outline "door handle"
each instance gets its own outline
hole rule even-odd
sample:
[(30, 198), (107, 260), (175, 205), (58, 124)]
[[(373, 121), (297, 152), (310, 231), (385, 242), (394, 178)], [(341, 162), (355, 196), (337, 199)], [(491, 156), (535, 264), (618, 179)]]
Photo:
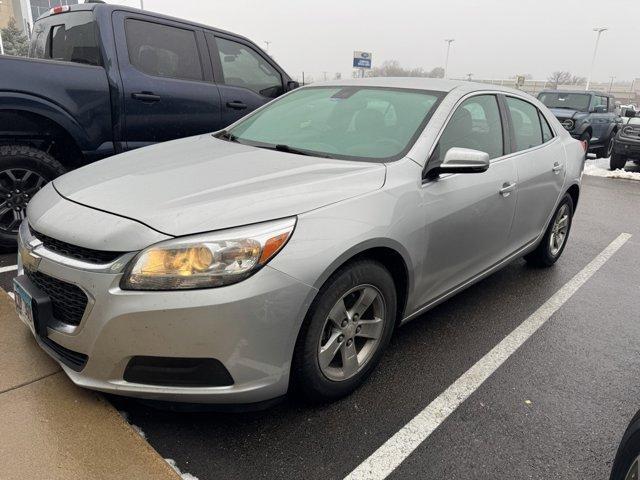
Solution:
[(517, 185), (515, 182), (505, 182), (502, 187), (499, 191), (499, 194), (504, 197), (507, 197), (516, 189)]
[(226, 106), (230, 108), (238, 110), (242, 110), (247, 108), (247, 105), (241, 101), (231, 101), (226, 103)]
[(132, 93), (132, 98), (143, 102), (152, 103), (157, 102), (161, 100), (161, 97), (151, 92), (140, 92), (138, 93)]
[(552, 170), (555, 174), (558, 174), (563, 168), (561, 164), (557, 162), (555, 162), (553, 167)]

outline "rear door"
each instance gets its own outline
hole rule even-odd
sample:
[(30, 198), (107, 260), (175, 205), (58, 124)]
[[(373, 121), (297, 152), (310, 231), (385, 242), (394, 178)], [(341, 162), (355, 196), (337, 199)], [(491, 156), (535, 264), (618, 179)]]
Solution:
[(229, 125), (262, 105), (284, 93), (285, 88), (283, 75), (271, 60), (262, 52), (250, 43), (232, 36), (207, 32), (206, 37), (217, 82), (220, 90), (223, 126)]
[(594, 113), (591, 113), (591, 122), (593, 130), (592, 142), (602, 144), (607, 140), (610, 125), (613, 120), (613, 116), (609, 111), (608, 99), (606, 96), (594, 95), (592, 98), (592, 104), (590, 110)]
[(565, 151), (559, 137), (553, 131), (545, 117), (534, 104), (519, 98), (507, 96), (505, 102), (510, 120), (512, 155), (518, 175), (518, 201), (510, 241), (510, 250), (515, 250), (535, 239), (542, 233), (562, 191), (566, 169)]
[(213, 80), (213, 73), (206, 49), (203, 31), (185, 24), (127, 12), (114, 12), (114, 26), (117, 42), (116, 48), (123, 87), (123, 97), (125, 116), (125, 137), (127, 148), (131, 149), (155, 143), (213, 131), (220, 128), (221, 113), (220, 106), (220, 94)]

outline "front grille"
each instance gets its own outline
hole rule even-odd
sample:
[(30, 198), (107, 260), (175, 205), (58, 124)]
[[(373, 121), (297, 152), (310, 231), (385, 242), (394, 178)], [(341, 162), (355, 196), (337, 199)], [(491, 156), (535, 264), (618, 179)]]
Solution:
[(103, 251), (95, 250), (82, 247), (67, 243), (53, 238), (31, 229), (31, 234), (42, 242), (45, 248), (63, 256), (90, 263), (101, 264), (110, 263), (126, 252)]
[(622, 131), (623, 136), (624, 136), (636, 139), (640, 138), (640, 126), (625, 126)]
[(562, 125), (566, 130), (571, 131), (575, 127), (575, 123), (573, 119), (569, 118), (561, 118), (559, 117), (558, 119)]
[(88, 300), (86, 294), (77, 286), (63, 281), (39, 272), (35, 272), (25, 269), (25, 273), (30, 280), (43, 292), (50, 297), (52, 303), (53, 315), (55, 319), (66, 324), (74, 326), (78, 326), (85, 312)]

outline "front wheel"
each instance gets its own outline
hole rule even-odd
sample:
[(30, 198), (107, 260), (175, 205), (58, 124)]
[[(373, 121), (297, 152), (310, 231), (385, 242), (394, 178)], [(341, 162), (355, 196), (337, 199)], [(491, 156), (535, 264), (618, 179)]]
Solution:
[(560, 203), (539, 245), (531, 252), (525, 256), (525, 260), (531, 265), (538, 267), (550, 267), (559, 259), (566, 245), (572, 223), (572, 219), (574, 212), (574, 206), (572, 198), (569, 194), (565, 194)]
[(344, 266), (331, 276), (321, 289), (306, 318), (297, 341), (292, 366), (292, 388), (312, 402), (322, 402), (334, 400), (353, 392), (371, 373), (379, 361), (391, 337), (395, 325), (397, 300), (393, 278), (384, 266), (373, 260), (359, 260)]
[(0, 249), (5, 250), (15, 248), (18, 229), (20, 224), (26, 213), (26, 207), (28, 202), (39, 189), (58, 176), (65, 172), (64, 167), (55, 159), (43, 151), (25, 145), (6, 145), (0, 147)]

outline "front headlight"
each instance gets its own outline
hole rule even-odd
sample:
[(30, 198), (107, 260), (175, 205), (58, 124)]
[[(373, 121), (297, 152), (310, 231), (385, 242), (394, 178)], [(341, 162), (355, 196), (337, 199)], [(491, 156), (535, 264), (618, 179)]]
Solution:
[(121, 282), (121, 288), (125, 290), (179, 290), (217, 287), (239, 282), (259, 270), (283, 248), (294, 230), (296, 218), (290, 218), (281, 220), (263, 223), (216, 232), (173, 239), (153, 245), (142, 251), (135, 257), (127, 268)]

